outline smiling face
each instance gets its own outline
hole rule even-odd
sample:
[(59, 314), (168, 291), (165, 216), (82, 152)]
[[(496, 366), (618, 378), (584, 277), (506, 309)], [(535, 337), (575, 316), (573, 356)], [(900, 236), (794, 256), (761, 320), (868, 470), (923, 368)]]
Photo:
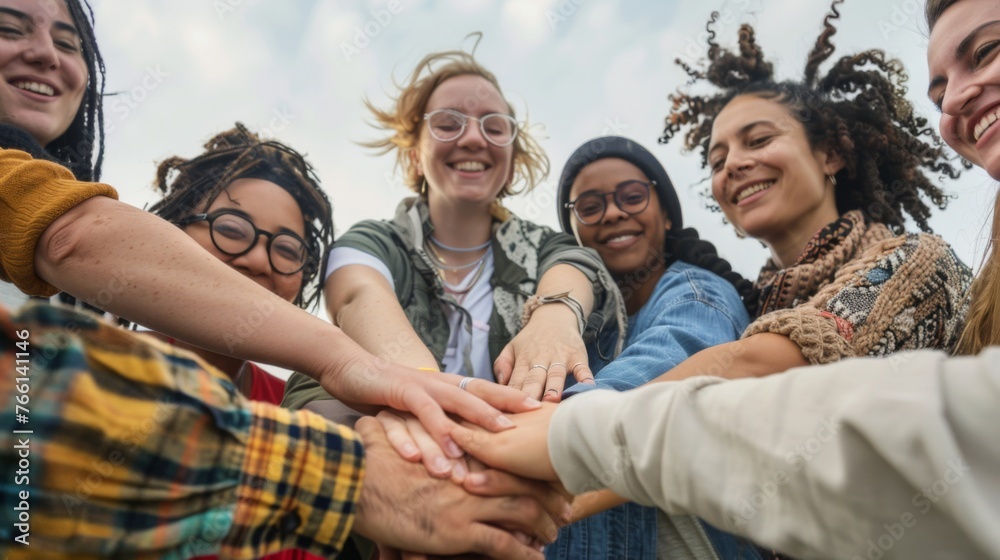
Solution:
[(1000, 128), (994, 124), (1000, 117), (1000, 4), (994, 0), (961, 0), (945, 10), (933, 28), (928, 49), (928, 62), (931, 81), (928, 93), (932, 101), (941, 109), (940, 132), (943, 139), (964, 158), (985, 169), (995, 179), (1000, 180)]
[[(655, 188), (650, 188), (650, 201), (643, 211), (631, 216), (616, 206), (611, 195), (605, 198), (607, 205), (603, 218), (594, 225), (583, 225), (574, 215), (571, 219), (574, 230), (581, 245), (596, 250), (613, 276), (620, 279), (635, 274), (640, 270), (654, 268), (657, 263), (662, 264), (666, 231), (670, 229), (671, 223), (660, 206)], [(586, 165), (577, 175), (572, 185), (569, 195), (570, 200), (577, 200), (581, 195), (589, 193), (605, 194), (614, 192), (617, 185), (625, 181), (633, 180), (649, 183), (650, 179), (637, 167), (628, 161), (616, 158), (605, 158)], [(657, 272), (648, 269), (647, 273)]]
[(711, 167), (713, 196), (730, 222), (738, 229), (773, 246), (787, 238), (804, 239), (803, 244), (824, 226), (838, 218), (833, 184), (826, 177), (837, 172), (842, 165), (839, 160), (811, 147), (804, 127), (782, 103), (752, 95), (734, 97), (715, 118), (710, 141), (709, 163)]
[(63, 134), (68, 129), (80, 107), (88, 80), (86, 64), (81, 51), (81, 41), (64, 2), (60, 0), (0, 0), (0, 121), (24, 129), (42, 145), (46, 145)]
[[(260, 179), (235, 179), (213, 202), (205, 212), (210, 214), (220, 209), (234, 209), (244, 214), (257, 228), (274, 234), (284, 231), (293, 233), (302, 238), (306, 237), (302, 211), (293, 197), (284, 189), (272, 182)], [(212, 241), (208, 221), (199, 221), (185, 226), (184, 230), (204, 248), (220, 260), (283, 299), (293, 303), (302, 288), (302, 271), (289, 275), (279, 274), (272, 269), (267, 252), (267, 237), (261, 235), (251, 250), (246, 254), (234, 257), (221, 252)]]
[[(469, 120), (464, 132), (456, 141), (444, 142), (434, 139), (428, 131), (426, 123), (421, 126), (418, 144), (413, 153), (418, 174), (423, 176), (428, 184), (428, 197), (432, 208), (442, 203), (451, 206), (473, 205), (489, 206), (513, 175), (513, 145), (498, 147), (486, 141), (477, 121)], [(473, 117), (479, 117), (492, 113), (510, 114), (508, 106), (495, 87), (483, 77), (475, 75), (460, 75), (445, 80), (431, 94), (424, 112), (428, 113), (440, 109), (451, 109)]]

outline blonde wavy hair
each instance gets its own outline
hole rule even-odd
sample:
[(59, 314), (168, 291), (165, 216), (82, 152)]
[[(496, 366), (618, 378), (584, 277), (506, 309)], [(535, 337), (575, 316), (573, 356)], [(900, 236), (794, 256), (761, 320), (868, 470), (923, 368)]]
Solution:
[[(510, 115), (516, 117), (514, 109), (504, 96), (495, 75), (479, 63), (474, 57), (475, 45), (471, 52), (456, 50), (437, 52), (425, 56), (403, 83), (393, 82), (399, 93), (392, 100), (392, 106), (384, 110), (376, 106), (366, 97), (364, 104), (374, 117), (373, 126), (389, 133), (385, 138), (360, 143), (383, 154), (396, 150), (396, 167), (402, 170), (406, 185), (416, 193), (426, 196), (420, 189), (424, 179), (417, 171), (413, 163), (412, 154), (417, 145), (428, 100), (439, 85), (445, 81), (456, 76), (471, 75), (482, 77), (495, 87), (504, 100)], [(498, 199), (531, 190), (548, 175), (550, 166), (548, 157), (530, 132), (528, 122), (519, 122), (517, 135), (513, 144), (513, 177), (498, 195)]]

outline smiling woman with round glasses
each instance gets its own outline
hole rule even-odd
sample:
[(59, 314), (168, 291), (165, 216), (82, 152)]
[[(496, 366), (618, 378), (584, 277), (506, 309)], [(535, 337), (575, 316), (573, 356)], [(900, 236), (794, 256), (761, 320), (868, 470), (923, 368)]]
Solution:
[[(558, 184), (559, 218), (563, 230), (574, 235), (581, 246), (596, 250), (610, 271), (624, 297), (629, 318), (625, 349), (612, 361), (608, 349), (613, 346), (615, 333), (611, 329), (588, 346), (591, 370), (595, 373), (595, 385), (574, 384), (563, 393), (565, 398), (597, 388), (627, 391), (649, 382), (697, 352), (716, 345), (737, 340), (750, 319), (741, 297), (752, 295), (752, 285), (735, 272), (693, 228), (685, 228), (679, 199), (665, 169), (655, 156), (638, 143), (624, 137), (599, 137), (583, 144), (568, 159)], [(577, 509), (576, 518), (587, 517), (561, 530), (558, 540), (546, 550), (548, 559), (599, 558), (656, 558), (658, 541), (673, 543), (679, 535), (698, 531), (697, 519), (688, 516), (658, 517), (656, 510), (630, 503), (593, 516), (589, 514), (617, 500), (612, 496), (594, 494)]]
[[(402, 85), (392, 107), (385, 109), (366, 104), (386, 137), (366, 144), (383, 153), (393, 153), (406, 183), (416, 195), (401, 202), (392, 221), (362, 221), (339, 238), (329, 257), (325, 294), (331, 320), (364, 347), (399, 363), (429, 370), (440, 370), (520, 388), (531, 398), (559, 401), (566, 377), (592, 383), (583, 336), (593, 310), (602, 320), (590, 330), (625, 322), (624, 307), (611, 279), (595, 253), (578, 247), (568, 235), (517, 218), (502, 206), (501, 199), (533, 188), (548, 173), (548, 159), (502, 93), (497, 78), (466, 51), (451, 51), (426, 55)], [(312, 380), (293, 375), (284, 402), (292, 407), (306, 406), (329, 417), (350, 421), (357, 414), (342, 408)], [(423, 459), (434, 474), (446, 475), (452, 467), (434, 463), (442, 451), (424, 448)], [(465, 382), (464, 386), (474, 392), (485, 384)], [(462, 455), (455, 449), (449, 449), (452, 458)]]
[[(151, 211), (181, 228), (212, 254), (246, 276), (279, 296), (304, 308), (314, 305), (319, 299), (318, 272), (323, 253), (332, 242), (332, 214), (330, 204), (308, 162), (294, 150), (278, 142), (262, 140), (238, 123), (235, 128), (218, 134), (205, 144), (205, 152), (191, 159), (172, 157), (161, 163), (158, 169), (156, 187), (165, 197), (151, 207)], [(197, 353), (232, 377), (239, 388), (249, 398), (279, 404), (283, 396), (284, 383), (251, 363), (191, 347)]]

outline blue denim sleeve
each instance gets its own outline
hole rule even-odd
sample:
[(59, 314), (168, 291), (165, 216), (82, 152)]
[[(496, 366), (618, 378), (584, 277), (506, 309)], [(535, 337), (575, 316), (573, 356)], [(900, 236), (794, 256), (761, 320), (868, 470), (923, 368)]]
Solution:
[(599, 370), (593, 366), (596, 384), (575, 384), (564, 390), (564, 397), (594, 389), (629, 390), (655, 379), (695, 353), (709, 347), (736, 340), (749, 322), (749, 317), (735, 289), (725, 280), (707, 271), (677, 262), (660, 280), (652, 297), (633, 319), (625, 348), (617, 358)]

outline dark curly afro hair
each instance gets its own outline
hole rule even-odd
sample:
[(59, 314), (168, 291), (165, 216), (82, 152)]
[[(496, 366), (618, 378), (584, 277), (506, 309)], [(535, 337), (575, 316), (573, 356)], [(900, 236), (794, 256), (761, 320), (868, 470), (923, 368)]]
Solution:
[[(904, 232), (905, 213), (924, 231), (930, 231), (928, 220), (931, 210), (925, 199), (942, 210), (949, 199), (932, 179), (957, 178), (966, 162), (957, 165), (925, 118), (915, 115), (912, 104), (905, 99), (907, 75), (902, 63), (875, 49), (840, 58), (824, 76), (819, 77), (819, 67), (833, 55), (835, 49), (830, 39), (837, 31), (832, 22), (840, 17), (837, 7), (844, 0), (835, 0), (824, 20), (823, 29), (807, 59), (802, 81), (775, 81), (772, 64), (766, 60), (751, 25), (743, 24), (738, 31), (738, 53), (719, 48), (713, 28), (720, 15), (714, 11), (708, 23), (708, 67), (702, 71), (677, 59), (678, 63), (692, 79), (687, 87), (704, 80), (722, 90), (712, 95), (690, 95), (682, 88), (670, 96), (672, 104), (660, 142), (665, 143), (682, 133), (686, 150), (700, 149), (703, 167), (708, 165), (708, 148), (715, 117), (735, 96), (754, 95), (782, 103), (803, 125), (812, 148), (838, 153), (846, 165), (837, 175), (836, 201), (840, 214), (857, 208), (873, 221), (884, 223), (897, 234)], [(704, 193), (711, 208), (718, 210), (709, 193)]]

